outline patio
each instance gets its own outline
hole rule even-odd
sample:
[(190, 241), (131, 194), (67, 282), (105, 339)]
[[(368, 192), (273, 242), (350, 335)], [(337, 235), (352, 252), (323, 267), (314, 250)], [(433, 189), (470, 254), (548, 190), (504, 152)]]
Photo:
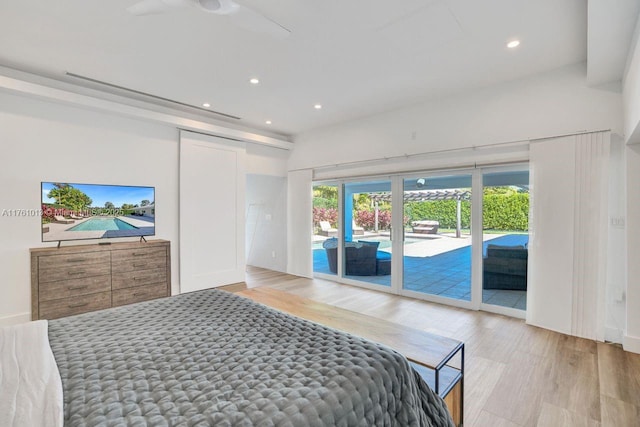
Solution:
[[(404, 268), (404, 287), (408, 290), (462, 300), (471, 301), (471, 240), (469, 236), (458, 238), (442, 234), (428, 238), (420, 238), (407, 234), (405, 245)], [(506, 290), (483, 290), (483, 302), (490, 304), (526, 310), (526, 291)], [(484, 234), (483, 254), (485, 254), (488, 243), (507, 246), (527, 244), (528, 234)], [(319, 243), (314, 245), (313, 253), (314, 263), (314, 272), (331, 275), (325, 251)], [(391, 286), (391, 276), (344, 276), (347, 278), (384, 286)], [(358, 236), (360, 240), (380, 240), (386, 237), (378, 235)], [(381, 243), (380, 250), (391, 253), (387, 237), (385, 243)]]

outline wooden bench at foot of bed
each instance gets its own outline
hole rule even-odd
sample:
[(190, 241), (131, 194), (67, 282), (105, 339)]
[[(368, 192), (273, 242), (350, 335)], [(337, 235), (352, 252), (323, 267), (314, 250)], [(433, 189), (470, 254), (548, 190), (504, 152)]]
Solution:
[(315, 301), (271, 288), (253, 288), (237, 292), (237, 294), (286, 313), (383, 344), (394, 349), (406, 357), (431, 388), (443, 398), (456, 425), (463, 425), (463, 406), (464, 344), (459, 341), (433, 334)]

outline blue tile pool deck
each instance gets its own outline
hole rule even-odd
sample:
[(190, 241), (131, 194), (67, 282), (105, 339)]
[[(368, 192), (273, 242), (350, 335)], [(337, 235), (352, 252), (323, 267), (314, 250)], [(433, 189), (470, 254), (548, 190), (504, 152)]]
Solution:
[[(471, 301), (471, 245), (434, 255), (422, 257), (404, 256), (404, 287), (408, 290), (462, 300)], [(526, 291), (500, 290), (483, 290), (483, 302), (490, 304), (526, 310)], [(508, 245), (525, 245), (528, 241), (528, 234), (508, 234), (483, 242), (483, 255), (487, 254), (486, 249), (489, 244)], [(313, 249), (314, 272), (333, 275), (329, 269), (325, 249)], [(346, 278), (389, 287), (391, 286), (391, 276), (344, 276)]]

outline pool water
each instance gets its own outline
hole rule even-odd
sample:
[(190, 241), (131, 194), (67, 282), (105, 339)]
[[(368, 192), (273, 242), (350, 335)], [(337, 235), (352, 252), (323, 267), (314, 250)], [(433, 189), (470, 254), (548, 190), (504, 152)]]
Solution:
[(138, 228), (121, 220), (116, 218), (91, 218), (86, 221), (79, 224), (66, 231), (100, 231), (123, 230), (132, 230)]

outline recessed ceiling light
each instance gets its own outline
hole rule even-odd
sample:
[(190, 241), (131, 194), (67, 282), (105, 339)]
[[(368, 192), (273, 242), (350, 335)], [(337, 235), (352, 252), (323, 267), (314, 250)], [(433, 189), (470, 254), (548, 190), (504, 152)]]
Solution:
[(272, 124), (272, 121), (270, 120), (266, 120), (265, 124), (266, 123), (268, 125)]
[(209, 108), (210, 106), (210, 104), (208, 103), (203, 103), (202, 106), (206, 108)]
[(322, 105), (320, 104), (316, 104), (315, 103), (314, 108), (318, 110), (322, 109)]
[(256, 78), (252, 78), (248, 81), (252, 84), (255, 85), (259, 84), (260, 80)]
[(518, 45), (519, 47), (520, 41), (518, 40), (513, 40), (507, 43), (507, 47), (511, 49), (516, 48)]

